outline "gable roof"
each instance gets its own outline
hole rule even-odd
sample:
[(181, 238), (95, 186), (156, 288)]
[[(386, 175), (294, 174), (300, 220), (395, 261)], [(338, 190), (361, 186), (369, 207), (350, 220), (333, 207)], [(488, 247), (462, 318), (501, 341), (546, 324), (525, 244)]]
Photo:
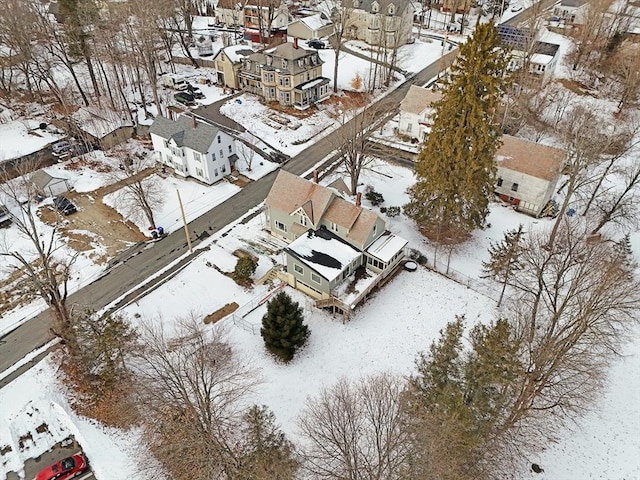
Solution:
[[(375, 1), (379, 6), (379, 12), (387, 14), (387, 9), (390, 4), (392, 4), (396, 7), (393, 16), (400, 16), (408, 7), (415, 11), (415, 9), (411, 0), (358, 0), (358, 5), (357, 9), (361, 9), (368, 13), (372, 13), (372, 5)], [(353, 4), (353, 0), (346, 0), (350, 2), (350, 6), (354, 5)]]
[(206, 154), (214, 139), (219, 132), (218, 128), (185, 115), (182, 115), (174, 121), (160, 115), (155, 118), (149, 132), (167, 140), (173, 139), (179, 147), (186, 147), (201, 153)]
[(295, 21), (305, 24), (310, 30), (314, 31), (332, 23), (330, 19), (329, 20), (323, 12), (316, 14), (304, 17)]
[(318, 225), (318, 223), (324, 214), (334, 195), (332, 191), (315, 183), (283, 170), (280, 170), (272, 187), (265, 201), (265, 205), (291, 214), (299, 208), (303, 208), (307, 216), (314, 225)]
[(105, 108), (99, 108), (95, 106), (82, 107), (72, 114), (71, 117), (80, 129), (98, 139), (102, 139), (107, 135), (123, 127), (130, 127), (134, 124), (124, 116), (112, 110)]
[(578, 8), (587, 3), (588, 3), (589, 0), (561, 0), (561, 1), (560, 5), (564, 7), (573, 7)]
[(411, 85), (400, 106), (401, 111), (418, 114), (422, 113), (426, 109), (431, 107), (433, 103), (439, 101), (442, 97), (442, 92), (413, 85)]
[(507, 135), (503, 135), (502, 140), (503, 143), (496, 154), (497, 166), (545, 180), (553, 180), (560, 172), (566, 157), (566, 152), (560, 149), (544, 145)]
[(265, 201), (266, 206), (292, 214), (301, 208), (315, 227), (319, 226), (321, 219), (347, 229), (346, 239), (356, 245), (364, 246), (375, 224), (379, 217), (375, 212), (354, 204), (337, 196), (331, 189), (302, 178), (281, 169)]
[[(317, 50), (307, 50), (303, 48), (299, 47), (294, 47), (293, 43), (287, 42), (288, 43), (283, 43), (273, 48), (268, 49), (264, 51), (265, 54), (272, 56), (275, 58), (283, 58), (289, 60), (295, 60), (309, 56), (317, 55)], [(320, 64), (323, 62), (320, 60)]]
[(30, 177), (30, 181), (37, 187), (41, 189), (45, 187), (49, 184), (55, 179), (57, 184), (61, 181), (68, 182), (68, 179), (63, 177), (54, 176), (42, 169), (37, 171)]

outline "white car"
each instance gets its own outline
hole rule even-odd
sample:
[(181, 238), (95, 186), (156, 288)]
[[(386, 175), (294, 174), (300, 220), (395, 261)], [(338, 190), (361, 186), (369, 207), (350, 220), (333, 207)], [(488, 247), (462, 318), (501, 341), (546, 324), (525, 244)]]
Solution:
[(73, 149), (72, 145), (67, 141), (61, 141), (52, 145), (52, 154), (57, 157), (63, 157), (71, 154)]

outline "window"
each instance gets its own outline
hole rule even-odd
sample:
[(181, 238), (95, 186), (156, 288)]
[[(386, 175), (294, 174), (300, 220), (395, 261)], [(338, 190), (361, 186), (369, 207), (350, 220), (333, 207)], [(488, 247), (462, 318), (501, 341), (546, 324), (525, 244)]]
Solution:
[(231, 153), (232, 153), (232, 147), (230, 144), (228, 147), (228, 152)]
[(221, 167), (222, 174), (223, 173), (227, 172), (226, 171), (226, 166), (223, 164)]
[(376, 2), (375, 2), (371, 5), (371, 9), (372, 13), (378, 13), (379, 9), (379, 4)]
[(338, 232), (338, 226), (337, 224), (332, 222), (330, 227), (332, 231), (337, 232)]
[(321, 277), (318, 275), (314, 273), (311, 273), (311, 277), (312, 281), (313, 281), (318, 284), (321, 284)]
[(395, 11), (394, 5), (392, 3), (390, 6), (389, 4), (388, 10), (388, 14), (390, 15), (394, 15)]
[(511, 189), (512, 191), (516, 192), (518, 191), (518, 187), (519, 187), (518, 183), (513, 183)]
[(308, 223), (306, 215), (302, 214), (301, 213), (299, 220), (300, 224), (304, 226), (307, 226)]
[(287, 226), (281, 222), (279, 221), (275, 221), (275, 228), (283, 232), (287, 232)]
[(194, 160), (201, 163), (202, 161), (202, 155), (200, 153), (194, 152), (193, 153)]
[(375, 235), (377, 232), (377, 224), (374, 224), (373, 229), (373, 234)]
[(290, 78), (288, 77), (280, 77), (279, 80), (279, 85), (282, 86), (288, 87), (290, 84)]
[(169, 148), (168, 142), (167, 140), (163, 140), (163, 143), (165, 148)]
[(224, 157), (222, 148), (219, 152), (220, 159), (221, 158), (223, 158)]
[(501, 177), (497, 179), (497, 185), (498, 187), (502, 186), (503, 182), (503, 180)]
[(221, 138), (219, 134), (217, 137), (218, 144), (222, 143), (221, 142)]
[(304, 272), (304, 271), (303, 267), (298, 264), (294, 264), (294, 271), (300, 274), (303, 274)]
[(201, 169), (197, 168), (196, 169), (196, 174), (201, 177), (203, 177), (203, 171)]
[(288, 60), (284, 59), (282, 61), (282, 68), (285, 69), (287, 68), (287, 61)]
[(218, 168), (214, 169), (214, 176), (217, 177), (218, 175), (218, 169), (216, 169)]
[(411, 132), (412, 130), (412, 124), (410, 123), (407, 124), (407, 128), (406, 130), (407, 132)]

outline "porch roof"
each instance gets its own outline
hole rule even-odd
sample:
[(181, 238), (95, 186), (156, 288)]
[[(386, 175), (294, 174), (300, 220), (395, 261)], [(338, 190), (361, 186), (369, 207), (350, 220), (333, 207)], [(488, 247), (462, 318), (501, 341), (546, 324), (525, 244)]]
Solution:
[(390, 261), (397, 252), (402, 250), (408, 243), (408, 241), (389, 232), (385, 232), (367, 249), (367, 253), (386, 263), (386, 262)]
[(361, 252), (356, 249), (345, 242), (325, 228), (321, 228), (315, 231), (311, 230), (291, 243), (285, 250), (294, 257), (306, 264), (329, 282), (335, 280), (350, 263), (361, 255)]
[(296, 86), (294, 90), (301, 91), (307, 90), (311, 88), (316, 87), (330, 83), (330, 79), (325, 77), (319, 77), (317, 78)]

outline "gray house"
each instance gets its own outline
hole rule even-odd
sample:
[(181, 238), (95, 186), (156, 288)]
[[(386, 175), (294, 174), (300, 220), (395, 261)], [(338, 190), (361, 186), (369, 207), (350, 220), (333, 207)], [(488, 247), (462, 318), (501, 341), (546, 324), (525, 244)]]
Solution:
[[(341, 197), (338, 191), (318, 184), (281, 170), (266, 199), (266, 227), (270, 233), (288, 243), (285, 249), (287, 272), (287, 283), (317, 299), (331, 300), (343, 310), (350, 310), (380, 281), (396, 270), (404, 258), (407, 241), (387, 231), (385, 220), (374, 212), (361, 206), (358, 199), (355, 204)], [(347, 279), (352, 279), (359, 266), (370, 279), (368, 290), (350, 298), (347, 305), (340, 298), (340, 289)]]

